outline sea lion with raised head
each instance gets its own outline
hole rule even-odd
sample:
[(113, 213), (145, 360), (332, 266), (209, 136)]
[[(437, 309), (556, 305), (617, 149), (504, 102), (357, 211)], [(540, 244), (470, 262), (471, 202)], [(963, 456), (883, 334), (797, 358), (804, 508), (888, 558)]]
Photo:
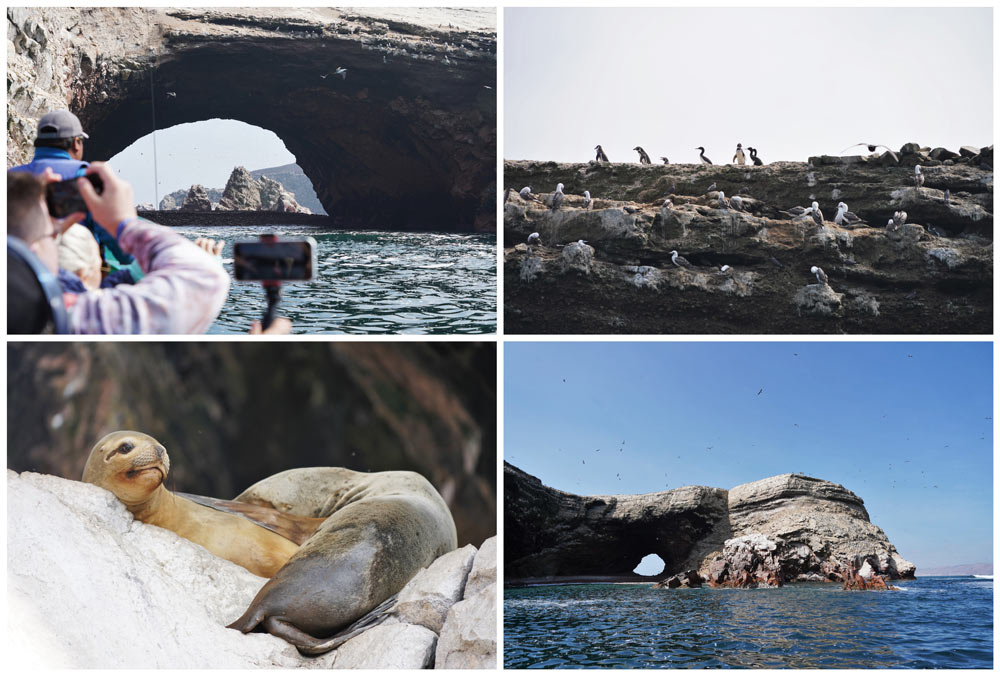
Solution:
[[(272, 557), (275, 546), (253, 528), (285, 541), (293, 549), (256, 596), (245, 613), (228, 627), (247, 632), (261, 628), (290, 642), (305, 654), (320, 654), (332, 649), (367, 625), (380, 621), (391, 607), (391, 599), (420, 570), (457, 546), (456, 528), (446, 503), (426, 479), (415, 472), (400, 471), (363, 473), (340, 468), (304, 468), (285, 471), (258, 482), (232, 501), (171, 494), (161, 485), (170, 465), (165, 449), (149, 436), (133, 432), (116, 432), (98, 442), (84, 471), (84, 480), (110, 489), (141, 520), (168, 528), (243, 566), (219, 550), (234, 553), (216, 543), (243, 540), (244, 549), (257, 549)], [(154, 503), (143, 495), (163, 493)], [(250, 526), (252, 535), (246, 542), (244, 523)], [(245, 558), (247, 552), (237, 548), (236, 554)], [(202, 510), (225, 518), (213, 519)], [(145, 505), (136, 511), (131, 504)], [(303, 541), (299, 548), (291, 540)]]

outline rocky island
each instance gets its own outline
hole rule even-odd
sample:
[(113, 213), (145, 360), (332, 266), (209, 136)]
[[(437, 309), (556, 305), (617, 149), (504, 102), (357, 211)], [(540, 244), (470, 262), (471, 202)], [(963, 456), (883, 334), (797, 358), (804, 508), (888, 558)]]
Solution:
[[(993, 148), (962, 147), (958, 152), (911, 143), (883, 156), (811, 157), (808, 162), (775, 162), (764, 166), (506, 161), (504, 167), (504, 305), (507, 330), (514, 333), (797, 333), (989, 334), (993, 325)], [(834, 222), (841, 202), (861, 221)], [(552, 195), (561, 182), (565, 196), (559, 208), (551, 209)], [(820, 283), (812, 267), (822, 268), (829, 281)], [(817, 202), (823, 218), (812, 218), (811, 203)], [(674, 251), (691, 264), (685, 267), (673, 262)], [(525, 200), (517, 193), (527, 185), (533, 193)], [(526, 238), (538, 232), (538, 242), (529, 246)], [(922, 169), (920, 186), (915, 177), (917, 164)], [(807, 213), (795, 216), (796, 205)]]
[[(667, 588), (702, 585), (729, 587), (777, 586), (798, 581), (878, 586), (887, 579), (914, 578), (915, 566), (901, 557), (883, 531), (871, 522), (862, 499), (839, 484), (798, 474), (783, 474), (727, 489), (690, 485), (653, 494), (580, 496), (544, 486), (540, 480), (505, 462), (504, 487), (505, 584), (586, 581), (654, 581)], [(640, 576), (632, 572), (645, 555), (656, 554), (666, 563), (662, 575)]]
[(234, 119), (270, 130), (279, 136), (310, 180), (333, 225), (411, 230), (496, 231), (496, 12), (494, 8), (352, 9), (316, 8), (36, 8), (8, 7), (7, 160), (9, 167), (29, 160), (37, 121), (46, 110), (69, 107), (80, 119), (89, 136), (84, 159), (108, 159), (150, 131), (211, 118)]

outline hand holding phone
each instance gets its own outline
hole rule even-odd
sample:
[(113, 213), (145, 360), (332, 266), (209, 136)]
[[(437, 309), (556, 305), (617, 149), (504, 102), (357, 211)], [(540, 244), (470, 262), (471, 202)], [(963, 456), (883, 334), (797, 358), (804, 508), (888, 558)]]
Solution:
[[(46, 187), (46, 203), (51, 217), (59, 219), (75, 212), (87, 212), (88, 208), (80, 192), (77, 178), (73, 178), (56, 182), (48, 183)], [(87, 179), (91, 182), (97, 195), (102, 193), (104, 188), (102, 179), (97, 175), (85, 175)]]

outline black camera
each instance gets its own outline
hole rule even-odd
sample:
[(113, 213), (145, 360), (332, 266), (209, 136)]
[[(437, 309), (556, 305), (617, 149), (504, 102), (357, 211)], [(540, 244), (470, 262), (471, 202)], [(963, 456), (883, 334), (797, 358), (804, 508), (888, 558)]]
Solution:
[(316, 254), (316, 241), (311, 237), (288, 239), (279, 239), (273, 236), (267, 236), (259, 240), (234, 242), (234, 276), (237, 281), (307, 281), (314, 277), (317, 263)]
[[(55, 218), (62, 218), (75, 212), (87, 212), (88, 208), (80, 194), (77, 182), (80, 177), (47, 184), (46, 189), (46, 202), (50, 215)], [(96, 174), (87, 174), (82, 177), (90, 181), (98, 194), (102, 193), (104, 188), (102, 179)]]

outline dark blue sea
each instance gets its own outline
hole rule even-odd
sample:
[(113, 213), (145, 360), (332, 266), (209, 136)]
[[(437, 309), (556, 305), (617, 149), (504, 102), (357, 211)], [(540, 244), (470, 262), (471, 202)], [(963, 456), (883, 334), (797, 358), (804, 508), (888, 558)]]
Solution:
[(648, 585), (590, 584), (504, 589), (504, 668), (681, 668), (685, 667), (788, 668), (993, 668), (993, 580), (963, 577), (928, 577), (896, 583), (903, 591), (843, 591), (839, 584), (795, 584), (776, 589), (714, 589), (654, 590)]
[[(318, 274), (313, 282), (284, 284), (278, 314), (292, 320), (294, 333), (406, 334), (495, 334), (497, 310), (496, 236), (491, 234), (469, 234), (418, 232), (332, 231), (316, 227), (283, 225), (238, 227), (194, 226), (174, 228), (191, 239), (202, 236), (227, 242), (222, 255), (225, 267), (232, 274), (233, 241), (259, 238), (263, 232), (289, 237), (311, 236), (317, 240)], [(260, 283), (233, 282), (227, 303), (209, 333), (246, 333), (252, 319), (260, 319), (267, 304)]]

